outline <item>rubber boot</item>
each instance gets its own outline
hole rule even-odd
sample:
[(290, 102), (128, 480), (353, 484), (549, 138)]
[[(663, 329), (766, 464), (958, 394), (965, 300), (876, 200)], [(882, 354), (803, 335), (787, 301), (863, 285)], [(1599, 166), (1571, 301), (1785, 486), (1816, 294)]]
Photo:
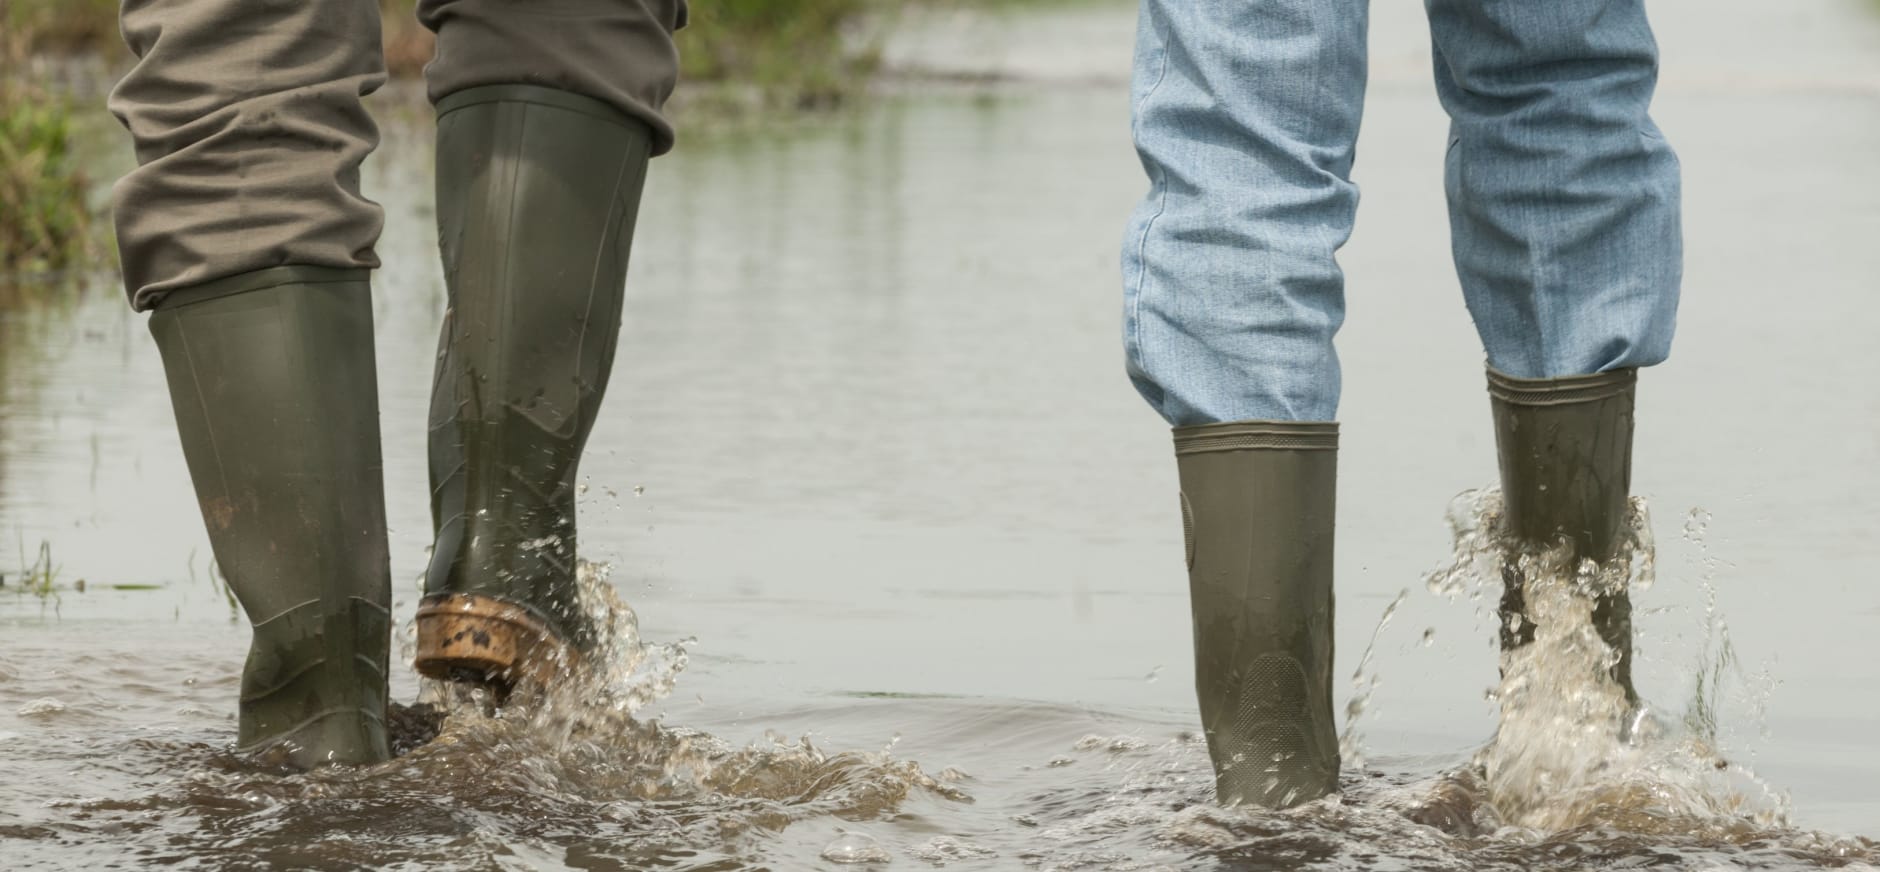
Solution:
[[(1544, 379), (1519, 379), (1488, 370), (1504, 505), (1503, 522), (1516, 550), (1540, 550), (1570, 541), (1573, 560), (1609, 561), (1618, 555), (1628, 511), (1636, 369), (1625, 369), (1591, 375)], [(1592, 617), (1598, 634), (1619, 656), (1610, 673), (1632, 704), (1638, 702), (1631, 675), (1632, 645), (1631, 608), (1628, 594), (1623, 590), (1598, 593)], [(1512, 558), (1505, 564), (1501, 640), (1504, 651), (1530, 643), (1534, 637), (1534, 625), (1526, 618), (1521, 573)]]
[(1336, 790), (1339, 760), (1331, 693), (1333, 657), (1333, 559), (1337, 424), (1251, 421), (1177, 428), (1175, 438), (1186, 533), (1200, 709), (1221, 803), (1281, 808), (1317, 798)]
[(253, 639), (241, 682), (239, 744), (244, 751), (283, 746), (294, 765), (373, 763), (387, 759), (386, 711), (390, 589), (371, 302), (366, 271), (289, 266), (240, 275), (171, 294), (159, 303), (150, 321), (166, 373), (184, 453), (220, 571), (253, 625)]
[(546, 684), (593, 646), (595, 630), (579, 604), (576, 575), (576, 494), (578, 462), (604, 395), (619, 330), (629, 251), (651, 143), (651, 128), (597, 100), (538, 86), (500, 85), (462, 90), (439, 101), (436, 174), (440, 244), (449, 295), (433, 392), (429, 448), (436, 540), (418, 616), (417, 670), (430, 677), (490, 684), (503, 692), (524, 679)]

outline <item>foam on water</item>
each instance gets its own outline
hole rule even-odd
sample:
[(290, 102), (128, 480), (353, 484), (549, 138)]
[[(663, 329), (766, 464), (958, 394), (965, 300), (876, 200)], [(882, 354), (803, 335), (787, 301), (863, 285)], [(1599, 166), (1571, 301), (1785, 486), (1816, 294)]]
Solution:
[[(1633, 707), (1608, 672), (1620, 657), (1601, 637), (1592, 618), (1595, 596), (1642, 593), (1656, 578), (1656, 554), (1646, 502), (1634, 497), (1617, 555), (1603, 564), (1572, 558), (1565, 542), (1550, 548), (1527, 548), (1505, 541), (1501, 533), (1501, 497), (1495, 489), (1460, 494), (1448, 511), (1456, 546), (1450, 560), (1426, 579), (1430, 590), (1453, 597), (1466, 593), (1474, 603), (1496, 602), (1502, 583), (1522, 584), (1526, 613), (1496, 619), (1532, 625), (1533, 642), (1501, 653), (1501, 681), (1491, 696), (1501, 709), (1497, 732), (1471, 763), (1495, 824), (1545, 831), (1568, 830), (1595, 820), (1626, 819), (1635, 827), (1653, 828), (1652, 819), (1701, 820), (1723, 818), (1759, 827), (1786, 827), (1787, 805), (1747, 768), (1728, 760), (1715, 745), (1715, 730), (1690, 729), (1691, 719), (1669, 721), (1646, 700)], [(1714, 698), (1703, 720), (1715, 725)]]
[(1647, 703), (1632, 707), (1608, 671), (1617, 658), (1592, 625), (1592, 599), (1599, 593), (1644, 591), (1656, 578), (1656, 558), (1647, 506), (1634, 499), (1620, 555), (1605, 565), (1567, 561), (1564, 549), (1510, 550), (1500, 534), (1500, 495), (1493, 489), (1465, 492), (1449, 508), (1456, 543), (1451, 558), (1425, 579), (1430, 591), (1492, 612), (1500, 600), (1504, 560), (1513, 556), (1535, 641), (1501, 657), (1502, 679), (1491, 695), (1500, 708), (1499, 726), (1482, 748), (1449, 761), (1366, 760), (1357, 723), (1380, 679), (1371, 656), (1405, 599), (1400, 595), (1388, 605), (1353, 674), (1340, 793), (1286, 811), (1220, 807), (1212, 803), (1205, 741), (1192, 733), (1161, 743), (1130, 736), (1088, 736), (1050, 764), (1062, 773), (1083, 774), (1082, 789), (1038, 797), (1020, 823), (1038, 828), (1027, 862), (1040, 868), (1150, 869), (1187, 867), (1359, 869), (1597, 869), (1646, 865), (1698, 869), (1872, 868), (1880, 851), (1870, 840), (1797, 830), (1788, 819), (1788, 800), (1719, 747), (1719, 686), (1735, 659), (1712, 603), (1696, 695), (1682, 718), (1669, 717)]

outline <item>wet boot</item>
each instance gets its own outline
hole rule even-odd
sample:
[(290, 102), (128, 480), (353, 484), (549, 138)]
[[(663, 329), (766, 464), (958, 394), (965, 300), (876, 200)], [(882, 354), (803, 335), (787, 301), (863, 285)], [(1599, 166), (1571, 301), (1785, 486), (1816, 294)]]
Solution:
[[(1544, 379), (1516, 379), (1490, 369), (1488, 373), (1503, 495), (1505, 530), (1518, 550), (1536, 551), (1570, 541), (1573, 560), (1609, 561), (1619, 553), (1628, 511), (1636, 369), (1626, 369), (1591, 375)], [(1597, 592), (1592, 616), (1597, 632), (1618, 657), (1610, 672), (1631, 705), (1638, 701), (1631, 674), (1632, 646), (1631, 605), (1626, 590)], [(1522, 575), (1512, 555), (1504, 567), (1501, 643), (1506, 651), (1532, 642), (1535, 630), (1525, 615)]]
[(433, 393), (429, 443), (435, 546), (417, 619), (417, 670), (430, 677), (487, 684), (504, 692), (523, 679), (546, 684), (595, 644), (595, 629), (579, 604), (576, 574), (576, 494), (578, 461), (602, 401), (619, 331), (628, 255), (651, 144), (651, 128), (597, 100), (535, 85), (499, 85), (465, 89), (438, 102), (436, 174), (440, 244), (449, 294)]
[(390, 595), (371, 302), (366, 272), (289, 265), (240, 275), (168, 295), (149, 320), (167, 376), (184, 453), (220, 571), (253, 624), (253, 640), (241, 681), (239, 744), (244, 751), (283, 746), (293, 764), (372, 763), (389, 758), (385, 725)]
[(1215, 771), (1218, 799), (1223, 803), (1286, 808), (1336, 790), (1339, 759), (1331, 692), (1333, 656), (1333, 556), (1337, 424), (1251, 421), (1176, 428), (1175, 439), (1187, 539), (1200, 711)]

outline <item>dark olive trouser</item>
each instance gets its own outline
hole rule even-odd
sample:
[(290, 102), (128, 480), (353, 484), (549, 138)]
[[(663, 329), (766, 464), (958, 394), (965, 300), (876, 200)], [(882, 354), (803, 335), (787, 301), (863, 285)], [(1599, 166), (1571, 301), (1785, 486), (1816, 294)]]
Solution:
[[(114, 186), (113, 208), (126, 288), (136, 309), (151, 309), (169, 292), (240, 274), (286, 265), (373, 269), (383, 210), (360, 191), (360, 165), (378, 143), (378, 128), (361, 101), (385, 82), (378, 3), (368, 0), (124, 0), (121, 23), (125, 39), (140, 61), (112, 92), (108, 106), (131, 133), (139, 165)], [(655, 155), (671, 148), (673, 131), (660, 113), (676, 82), (678, 61), (671, 34), (685, 22), (685, 0), (421, 0), (418, 17), (438, 35), (436, 57), (425, 71), (431, 101), (480, 84), (533, 84), (596, 98), (651, 126)]]

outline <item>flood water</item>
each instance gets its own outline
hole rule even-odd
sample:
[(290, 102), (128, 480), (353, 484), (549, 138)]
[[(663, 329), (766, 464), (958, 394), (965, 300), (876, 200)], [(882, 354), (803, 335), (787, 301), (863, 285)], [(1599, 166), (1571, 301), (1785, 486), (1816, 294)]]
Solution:
[[(1880, 857), (1880, 505), (1880, 10), (1864, 0), (1659, 0), (1652, 6), (1666, 58), (1657, 114), (1686, 167), (1688, 267), (1679, 341), (1671, 361), (1641, 377), (1634, 483), (1657, 543), (1655, 583), (1636, 594), (1640, 688), (1665, 726), (1620, 788), (1495, 810), (1473, 760), (1497, 733), (1495, 629), (1474, 575), (1426, 576), (1460, 556), (1451, 525), (1480, 518), (1481, 497), (1450, 501), (1496, 475), (1480, 355), (1449, 265), (1440, 175), (1446, 124), (1432, 92), (1421, 12), (1409, 3), (1374, 9), (1372, 90), (1356, 174), (1365, 201), (1349, 248), (1338, 556), (1340, 709), (1357, 696), (1342, 799), (1283, 814), (1215, 810), (1194, 708), (1180, 527), (1169, 435), (1121, 373), (1117, 247), (1125, 214), (1146, 185), (1128, 143), (1126, 80), (1134, 10), (1113, 2), (907, 18), (886, 45), (890, 65), (928, 72), (845, 114), (693, 133), (654, 166), (635, 244), (627, 317), (608, 402), (583, 465), (582, 544), (639, 622), (619, 652), (641, 658), (601, 687), (497, 720), (460, 706), (438, 740), (380, 768), (295, 775), (232, 754), (234, 696), (248, 632), (215, 585), (150, 338), (107, 278), (77, 305), (0, 314), (0, 867), (580, 868), (1339, 869), (1873, 868)], [(396, 599), (408, 621), (428, 541), (423, 425), (443, 289), (434, 251), (426, 116), (381, 98), (386, 138), (366, 177), (388, 220), (375, 287)], [(1533, 730), (1491, 747), (1489, 775), (1522, 775), (1520, 748), (1592, 746)], [(59, 570), (50, 596), (20, 589), (43, 544)], [(409, 667), (394, 673), (396, 700), (420, 693)]]

